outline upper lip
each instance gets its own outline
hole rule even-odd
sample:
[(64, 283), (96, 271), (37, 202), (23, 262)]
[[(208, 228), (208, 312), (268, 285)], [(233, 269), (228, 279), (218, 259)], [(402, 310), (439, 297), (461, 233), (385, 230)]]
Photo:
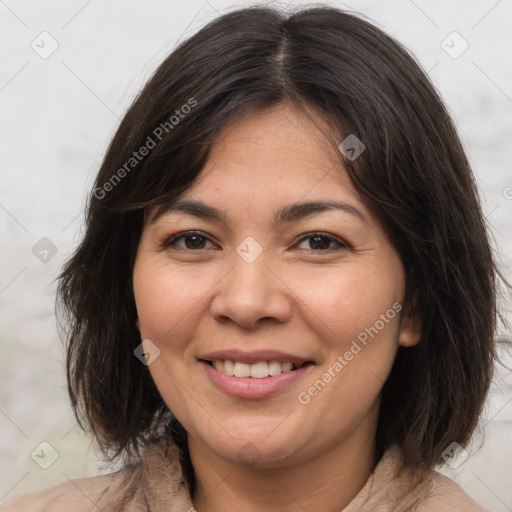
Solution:
[(283, 363), (290, 362), (299, 365), (313, 360), (305, 358), (296, 355), (280, 351), (269, 350), (244, 351), (236, 349), (230, 349), (228, 350), (222, 350), (206, 353), (198, 356), (198, 359), (209, 361), (220, 360), (227, 360), (249, 364), (252, 364), (263, 361), (277, 361)]

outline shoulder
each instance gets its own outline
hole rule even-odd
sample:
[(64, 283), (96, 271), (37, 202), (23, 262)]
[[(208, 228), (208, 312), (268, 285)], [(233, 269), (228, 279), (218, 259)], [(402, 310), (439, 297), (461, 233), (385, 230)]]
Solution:
[(449, 478), (434, 471), (431, 478), (428, 492), (417, 508), (417, 512), (489, 512), (485, 508), (480, 505), (470, 498), (465, 492), (456, 482)]
[(15, 498), (0, 506), (0, 512), (96, 512), (100, 511), (111, 512), (140, 512), (148, 510), (161, 510), (162, 503), (176, 503), (176, 509), (190, 510), (192, 506), (187, 486), (181, 469), (178, 448), (168, 440), (147, 445), (144, 455), (140, 461), (128, 463), (116, 472), (105, 475), (72, 480), (40, 492), (23, 495)]
[(74, 512), (91, 512), (97, 510), (97, 504), (105, 492), (116, 478), (117, 473), (71, 480), (42, 491), (23, 495), (14, 498), (0, 506), (0, 512), (69, 512), (70, 510)]
[(467, 512), (488, 512), (485, 508), (473, 501), (455, 481), (435, 471), (429, 470), (417, 471), (403, 467), (403, 459), (401, 449), (396, 446), (392, 446), (385, 453), (377, 465), (364, 487), (343, 512)]

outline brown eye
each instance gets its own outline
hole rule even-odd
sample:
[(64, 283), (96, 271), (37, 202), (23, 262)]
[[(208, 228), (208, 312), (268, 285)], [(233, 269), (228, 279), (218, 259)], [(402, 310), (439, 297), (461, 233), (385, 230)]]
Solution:
[[(209, 248), (204, 246), (209, 242), (212, 243), (209, 239), (200, 232), (195, 232), (191, 231), (172, 236), (164, 244), (164, 248), (175, 247), (180, 249), (191, 250), (198, 250), (207, 249)], [(184, 244), (179, 244), (180, 240), (184, 242)]]
[[(309, 241), (308, 246), (304, 248), (307, 250), (309, 249), (315, 252), (326, 252), (338, 249), (347, 249), (348, 245), (337, 238), (325, 233), (312, 233), (302, 238), (299, 245), (305, 242)], [(332, 247), (331, 244), (337, 244), (338, 247)]]

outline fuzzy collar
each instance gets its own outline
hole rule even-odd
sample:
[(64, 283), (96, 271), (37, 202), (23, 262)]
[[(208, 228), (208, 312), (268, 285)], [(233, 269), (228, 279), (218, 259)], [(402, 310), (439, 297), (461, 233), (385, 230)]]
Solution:
[[(428, 512), (454, 511), (469, 512), (485, 512), (485, 510), (470, 499), (456, 483), (437, 473), (431, 472), (420, 474), (401, 469), (402, 458), (400, 448), (393, 446), (385, 452), (364, 486), (349, 504), (342, 512), (405, 512), (409, 511)], [(154, 442), (146, 452), (141, 463), (129, 466), (114, 474), (112, 481), (96, 505), (99, 509), (114, 512), (194, 512), (189, 488), (181, 462), (183, 454), (172, 440)]]

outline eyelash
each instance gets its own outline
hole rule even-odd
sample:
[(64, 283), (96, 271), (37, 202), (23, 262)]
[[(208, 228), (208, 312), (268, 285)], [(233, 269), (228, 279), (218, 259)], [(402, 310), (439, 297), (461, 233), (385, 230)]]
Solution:
[[(202, 231), (186, 231), (184, 232), (178, 233), (167, 238), (161, 245), (162, 249), (177, 248), (180, 250), (195, 252), (203, 251), (209, 249), (190, 249), (178, 247), (175, 245), (178, 240), (193, 236), (198, 236), (212, 242)], [(338, 238), (328, 233), (322, 232), (311, 232), (300, 238), (297, 243), (298, 244), (302, 243), (302, 242), (311, 238), (320, 237), (325, 238), (332, 242), (338, 243), (340, 247), (336, 248), (322, 249), (318, 250), (310, 249), (312, 252), (327, 253), (339, 250), (346, 250), (350, 248), (349, 244)]]

